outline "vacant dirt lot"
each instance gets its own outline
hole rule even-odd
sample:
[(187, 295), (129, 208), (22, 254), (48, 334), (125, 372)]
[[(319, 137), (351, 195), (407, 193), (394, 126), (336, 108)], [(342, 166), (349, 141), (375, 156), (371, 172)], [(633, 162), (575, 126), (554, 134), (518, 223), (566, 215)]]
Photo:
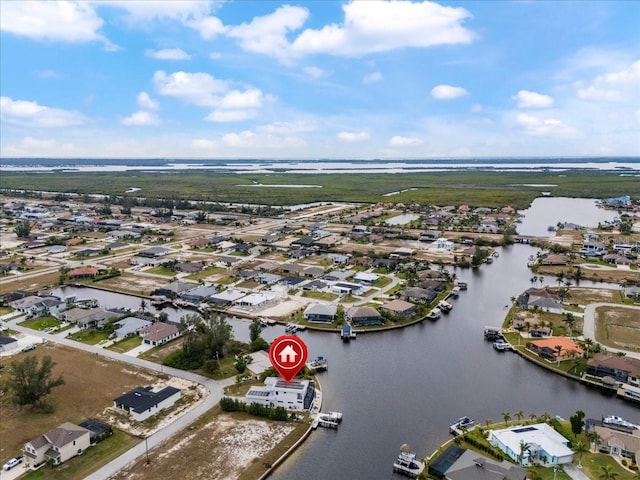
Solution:
[(620, 292), (616, 290), (590, 288), (570, 287), (570, 296), (566, 301), (569, 303), (576, 303), (584, 305), (591, 303), (621, 303), (621, 299)]
[(102, 288), (107, 288), (115, 291), (131, 293), (137, 295), (149, 295), (155, 290), (161, 286), (165, 285), (172, 280), (168, 277), (165, 279), (161, 278), (149, 277), (138, 275), (123, 274), (123, 275), (100, 281), (96, 285)]
[(0, 365), (5, 366), (0, 372), (0, 379), (4, 380), (8, 373), (8, 365), (14, 360), (20, 360), (29, 355), (34, 355), (40, 358), (45, 355), (50, 355), (56, 364), (53, 375), (63, 374), (66, 383), (54, 389), (52, 393), (47, 399), (56, 407), (53, 414), (36, 413), (29, 407), (24, 407), (21, 412), (12, 404), (8, 395), (0, 395), (0, 439), (0, 458), (10, 458), (18, 454), (23, 444), (28, 441), (66, 421), (79, 422), (92, 417), (99, 417), (105, 409), (112, 404), (114, 398), (136, 386), (153, 384), (159, 377), (151, 372), (137, 371), (125, 364), (106, 360), (101, 357), (67, 347), (47, 344), (42, 344), (30, 353), (20, 353), (0, 360)]
[(197, 428), (187, 430), (150, 453), (150, 465), (143, 459), (118, 473), (112, 480), (137, 480), (161, 478), (165, 480), (199, 479), (212, 480), (232, 480), (240, 478), (244, 471), (284, 440), (295, 428), (294, 424), (268, 421), (227, 414), (219, 414), (212, 421)]
[(600, 307), (596, 309), (596, 340), (605, 345), (626, 350), (640, 351), (640, 309), (629, 308), (621, 307)]

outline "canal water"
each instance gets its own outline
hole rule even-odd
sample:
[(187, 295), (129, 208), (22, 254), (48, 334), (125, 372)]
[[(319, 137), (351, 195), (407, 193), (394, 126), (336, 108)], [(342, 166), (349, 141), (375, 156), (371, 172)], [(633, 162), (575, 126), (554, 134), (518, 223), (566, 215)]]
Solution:
[[(323, 411), (336, 410), (344, 412), (344, 420), (338, 430), (317, 429), (271, 476), (276, 480), (317, 480), (351, 478), (391, 479), (400, 477), (392, 472), (392, 464), (402, 443), (409, 443), (419, 456), (427, 456), (449, 438), (448, 426), (461, 416), (469, 416), (480, 422), (487, 420), (502, 421), (502, 413), (523, 411), (525, 415), (547, 413), (567, 418), (577, 410), (583, 410), (588, 417), (599, 418), (604, 415), (618, 415), (635, 423), (640, 423), (640, 411), (636, 406), (613, 397), (607, 397), (576, 382), (553, 374), (509, 352), (497, 353), (483, 338), (483, 326), (501, 324), (512, 298), (531, 286), (531, 273), (527, 266), (528, 257), (538, 251), (533, 247), (519, 244), (499, 249), (500, 256), (492, 263), (477, 270), (455, 269), (456, 278), (468, 282), (469, 288), (451, 301), (454, 310), (435, 321), (428, 321), (396, 331), (362, 334), (351, 343), (342, 343), (338, 334), (304, 331), (299, 335), (307, 344), (310, 358), (323, 354), (329, 361), (329, 370), (319, 375), (323, 393)], [(140, 299), (106, 292), (68, 287), (56, 293), (64, 295), (95, 296), (104, 305), (140, 307)], [(248, 321), (230, 320), (238, 340), (248, 340)], [(523, 225), (537, 229), (555, 223), (547, 217), (524, 218)], [(284, 333), (281, 326), (265, 328), (263, 335), (268, 342)], [(178, 319), (187, 312), (169, 309), (171, 319)], [(604, 286), (582, 280), (581, 286)], [(594, 214), (602, 215), (603, 211), (598, 209)]]

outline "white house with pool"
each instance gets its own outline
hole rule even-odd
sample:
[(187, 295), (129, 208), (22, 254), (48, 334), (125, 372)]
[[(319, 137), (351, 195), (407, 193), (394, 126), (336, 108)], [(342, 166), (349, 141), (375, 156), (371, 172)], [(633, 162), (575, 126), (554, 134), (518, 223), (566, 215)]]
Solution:
[(499, 430), (490, 430), (489, 435), (489, 442), (507, 455), (513, 460), (525, 466), (536, 464), (551, 466), (569, 463), (573, 462), (573, 451), (568, 447), (569, 440), (545, 423), (523, 426), (516, 426)]
[(248, 404), (260, 404), (269, 407), (283, 407), (288, 410), (302, 411), (309, 410), (315, 397), (315, 385), (313, 381), (309, 380), (294, 380), (287, 382), (277, 377), (266, 377), (264, 386), (253, 386), (245, 396), (245, 399)]

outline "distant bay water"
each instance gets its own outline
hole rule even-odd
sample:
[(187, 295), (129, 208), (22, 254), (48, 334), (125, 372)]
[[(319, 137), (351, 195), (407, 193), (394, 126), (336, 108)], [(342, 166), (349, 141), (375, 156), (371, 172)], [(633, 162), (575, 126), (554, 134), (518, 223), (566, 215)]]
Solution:
[(495, 158), (459, 159), (413, 159), (391, 160), (384, 159), (362, 160), (346, 160), (324, 159), (315, 160), (239, 159), (68, 159), (42, 158), (7, 158), (0, 160), (0, 169), (4, 171), (29, 172), (123, 172), (127, 171), (142, 172), (168, 172), (202, 170), (235, 173), (401, 173), (455, 171), (460, 170), (530, 172), (559, 172), (577, 170), (607, 172), (613, 172), (623, 175), (640, 175), (640, 157), (589, 157), (587, 158)]

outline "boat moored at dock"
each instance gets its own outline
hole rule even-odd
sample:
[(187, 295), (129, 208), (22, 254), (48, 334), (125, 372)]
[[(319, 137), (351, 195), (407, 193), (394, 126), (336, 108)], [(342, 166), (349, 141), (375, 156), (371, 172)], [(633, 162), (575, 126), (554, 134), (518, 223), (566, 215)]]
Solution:
[(307, 364), (308, 368), (314, 370), (315, 372), (319, 372), (328, 370), (328, 361), (325, 357), (321, 356), (318, 356), (312, 361)]
[(443, 300), (438, 303), (438, 307), (442, 312), (447, 313), (451, 311), (453, 307), (452, 305), (444, 300)]
[(410, 446), (404, 443), (401, 447), (400, 452), (393, 464), (393, 468), (394, 472), (400, 473), (409, 477), (415, 478), (423, 472), (425, 468), (425, 464), (421, 460), (417, 459), (415, 453), (411, 452)]
[(493, 342), (493, 348), (496, 350), (500, 352), (509, 351), (514, 351), (514, 349), (512, 345), (504, 340), (500, 338), (497, 339), (497, 340)]
[(440, 318), (441, 314), (442, 313), (440, 309), (436, 307), (437, 308), (432, 309), (426, 316), (427, 318), (432, 319), (436, 319)]
[(469, 430), (473, 428), (476, 424), (475, 420), (471, 419), (470, 417), (464, 416), (459, 419), (453, 424), (449, 428), (449, 432), (455, 436), (460, 435)]
[(346, 324), (342, 326), (341, 333), (340, 332), (341, 338), (344, 342), (348, 342), (352, 339), (356, 339), (356, 334), (351, 325), (350, 324)]

